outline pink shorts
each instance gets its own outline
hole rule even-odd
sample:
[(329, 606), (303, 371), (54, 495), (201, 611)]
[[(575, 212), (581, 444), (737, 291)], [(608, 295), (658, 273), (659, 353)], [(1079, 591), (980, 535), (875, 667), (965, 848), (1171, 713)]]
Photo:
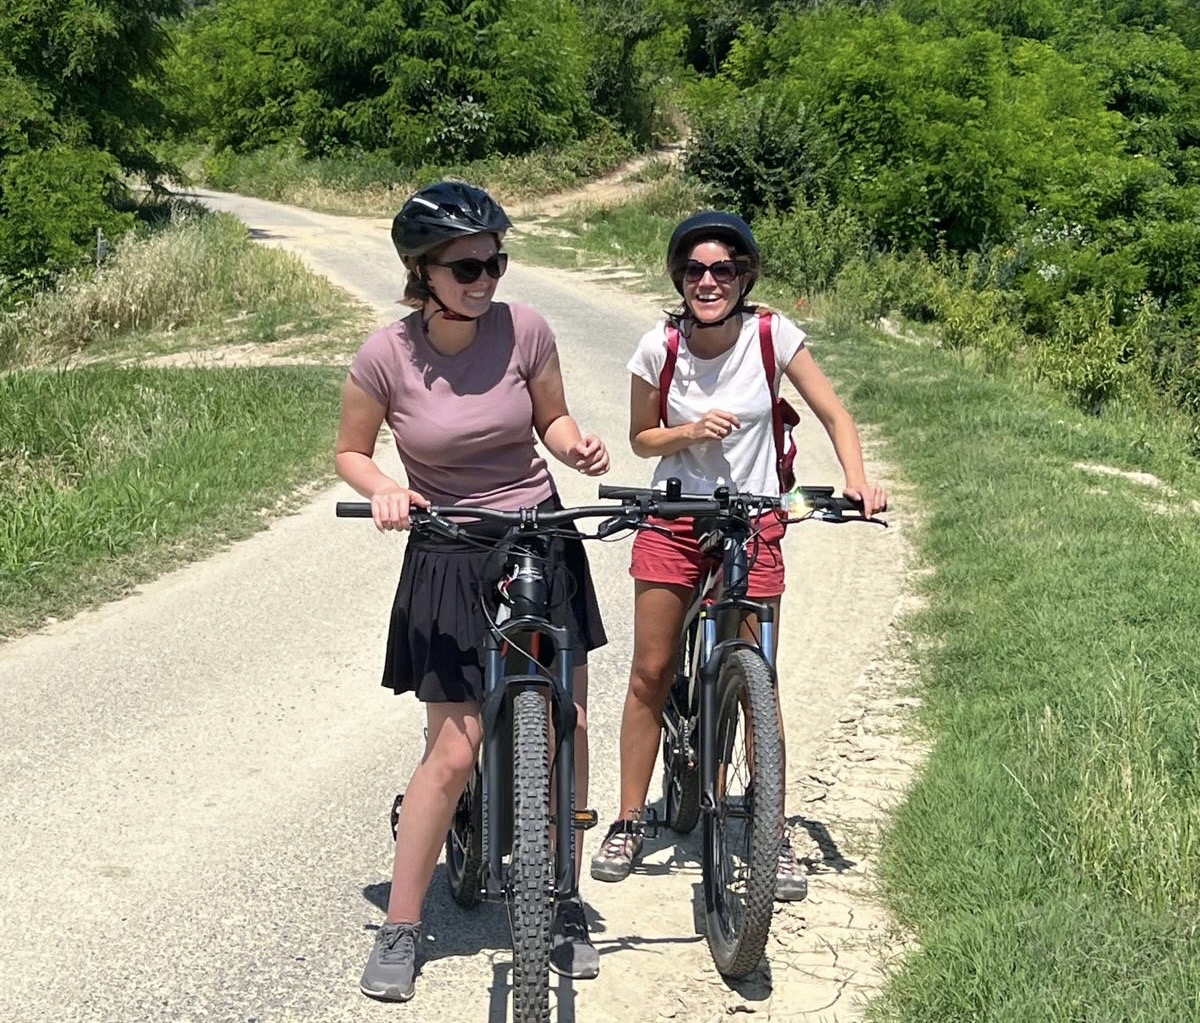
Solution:
[[(692, 518), (669, 520), (653, 518), (648, 521), (671, 530), (669, 536), (653, 530), (640, 530), (634, 540), (630, 573), (635, 579), (645, 582), (692, 587), (702, 578), (710, 559), (700, 551), (698, 540), (692, 535)], [(779, 596), (784, 590), (784, 565), (781, 548), (781, 541), (786, 531), (786, 525), (777, 514), (767, 514), (757, 520), (758, 532), (747, 547), (751, 565), (747, 596), (756, 599)]]

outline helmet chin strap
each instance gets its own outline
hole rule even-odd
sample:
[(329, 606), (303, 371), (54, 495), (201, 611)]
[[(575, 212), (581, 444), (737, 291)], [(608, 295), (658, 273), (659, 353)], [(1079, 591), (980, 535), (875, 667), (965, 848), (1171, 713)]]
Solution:
[(480, 316), (468, 316), (457, 312), (451, 309), (443, 302), (430, 285), (427, 274), (422, 272), (421, 280), (431, 298), (438, 307), (438, 311), (429, 317), (425, 318), (424, 324), (427, 329), (434, 316), (441, 315), (445, 320), (455, 322), (472, 322), (478, 320)]

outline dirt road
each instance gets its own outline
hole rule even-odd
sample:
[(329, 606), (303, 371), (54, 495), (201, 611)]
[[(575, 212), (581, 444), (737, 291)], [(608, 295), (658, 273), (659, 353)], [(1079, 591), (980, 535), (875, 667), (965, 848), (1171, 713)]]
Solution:
[[(0, 1018), (36, 1023), (171, 1021), (258, 1023), (387, 1019), (426, 1021), (506, 1020), (510, 958), (506, 917), (499, 906), (463, 913), (446, 896), (439, 868), (427, 905), (423, 968), (416, 1000), (403, 1007), (377, 1004), (358, 994), (357, 979), (384, 906), (390, 859), (385, 811), (419, 755), (422, 723), (417, 704), (378, 687), (385, 620), (401, 552), (399, 537), (380, 537), (365, 523), (334, 520), (333, 503), (349, 493), (336, 487), (253, 538), (141, 588), (135, 595), (0, 648)], [(598, 981), (555, 985), (559, 1021), (707, 1020), (752, 1010), (756, 1019), (851, 1020), (900, 942), (869, 898), (875, 831), (882, 807), (902, 788), (914, 756), (896, 733), (903, 706), (892, 622), (907, 598), (903, 510), (889, 529), (808, 525), (791, 532), (781, 660), (789, 750), (789, 809), (797, 846), (814, 857), (810, 899), (779, 910), (765, 970), (733, 990), (716, 975), (694, 920), (699, 878), (696, 840), (653, 842), (644, 869), (620, 886), (585, 883), (603, 970)], [(499, 297), (536, 303), (558, 332), (569, 400), (578, 419), (607, 438), (614, 456), (609, 482), (644, 483), (650, 467), (628, 453), (625, 437), (628, 351), (659, 312), (658, 304), (558, 272), (513, 265)], [(239, 213), (263, 243), (285, 246), (375, 308), (380, 323), (395, 317), (401, 280), (384, 222), (328, 217), (264, 203), (210, 196), (208, 201)], [(592, 662), (593, 804), (606, 820), (616, 809), (618, 723), (630, 648), (626, 543), (591, 551), (611, 642)], [(798, 463), (808, 480), (838, 482), (835, 462), (820, 427), (805, 420)], [(591, 501), (596, 483), (562, 470), (557, 474), (567, 503)], [(601, 835), (586, 836), (589, 857)]]

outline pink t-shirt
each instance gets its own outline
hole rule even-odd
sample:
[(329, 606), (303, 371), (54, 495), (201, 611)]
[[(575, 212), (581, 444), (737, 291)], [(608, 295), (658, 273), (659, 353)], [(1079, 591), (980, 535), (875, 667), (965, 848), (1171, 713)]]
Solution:
[(540, 503), (554, 492), (553, 477), (535, 445), (532, 400), (527, 386), (556, 351), (554, 334), (542, 316), (533, 308), (519, 304), (494, 303), (479, 320), (475, 341), (456, 356), (441, 355), (429, 343), (420, 310), (373, 333), (356, 354), (349, 373), (362, 390), (386, 407), (386, 418), (408, 477), (408, 485), (436, 505), (475, 504), (511, 510)]

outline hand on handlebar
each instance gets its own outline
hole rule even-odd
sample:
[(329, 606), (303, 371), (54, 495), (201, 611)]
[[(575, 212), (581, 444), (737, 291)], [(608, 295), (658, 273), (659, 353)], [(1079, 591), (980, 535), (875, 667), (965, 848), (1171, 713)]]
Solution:
[(888, 498), (887, 491), (882, 487), (866, 484), (862, 486), (846, 486), (843, 491), (845, 497), (860, 501), (863, 506), (862, 513), (864, 518), (870, 518), (887, 510), (888, 506)]
[(373, 521), (379, 531), (396, 530), (408, 530), (411, 526), (410, 512), (413, 507), (428, 508), (431, 504), (425, 497), (414, 491), (396, 484), (372, 495), (370, 501)]
[(603, 440), (594, 434), (583, 435), (582, 439), (572, 447), (569, 453), (577, 470), (585, 475), (596, 476), (606, 473), (609, 468), (609, 456)]

